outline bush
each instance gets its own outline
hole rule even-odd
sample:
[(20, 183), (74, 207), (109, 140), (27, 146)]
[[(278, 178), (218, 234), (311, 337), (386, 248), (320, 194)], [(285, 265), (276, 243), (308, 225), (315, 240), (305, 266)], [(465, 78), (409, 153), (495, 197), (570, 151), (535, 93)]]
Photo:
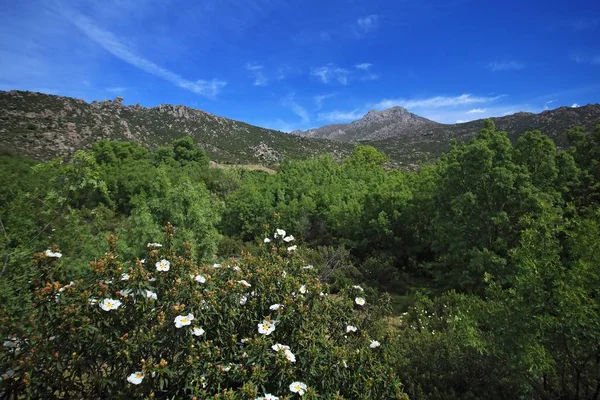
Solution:
[(1, 315), (2, 331), (6, 338), (0, 360), (0, 371), (4, 371), (0, 389), (7, 396), (41, 398), (190, 398), (251, 399), (269, 393), (291, 400), (297, 394), (306, 398), (405, 399), (400, 383), (391, 366), (389, 350), (392, 336), (382, 319), (388, 307), (368, 300), (363, 306), (360, 287), (347, 288), (335, 295), (328, 295), (328, 288), (318, 281), (315, 270), (307, 269), (293, 247), (278, 234), (268, 243), (261, 245), (261, 254), (244, 256), (213, 265), (195, 265), (190, 258), (190, 249), (184, 245), (177, 253), (173, 247), (173, 229), (170, 225), (165, 232), (164, 245), (148, 244), (146, 260), (126, 261), (119, 258), (115, 236), (109, 239), (109, 252), (101, 259), (91, 262), (91, 278), (65, 284), (53, 281), (53, 272), (60, 260), (57, 248), (34, 255), (41, 275), (33, 292), (33, 306), (30, 314)]

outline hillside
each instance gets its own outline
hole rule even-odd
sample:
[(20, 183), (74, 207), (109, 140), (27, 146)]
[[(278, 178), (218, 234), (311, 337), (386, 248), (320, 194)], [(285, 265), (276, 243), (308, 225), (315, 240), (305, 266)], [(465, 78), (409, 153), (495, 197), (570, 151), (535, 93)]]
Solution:
[(200, 110), (184, 106), (164, 105), (148, 108), (139, 105), (127, 106), (122, 103), (122, 98), (90, 103), (77, 99), (39, 93), (19, 91), (0, 92), (0, 142), (4, 151), (13, 151), (36, 159), (45, 160), (58, 156), (69, 157), (77, 150), (87, 148), (96, 141), (103, 139), (133, 141), (141, 145), (151, 148), (169, 143), (174, 139), (186, 135), (193, 137), (198, 144), (205, 149), (211, 158), (219, 162), (276, 164), (284, 158), (302, 158), (329, 152), (338, 158), (350, 153), (353, 145), (321, 139), (305, 138), (259, 127), (213, 115)]
[(401, 136), (416, 131), (420, 131), (433, 128), (440, 124), (409, 112), (405, 109), (401, 107), (393, 107), (382, 111), (371, 110), (360, 119), (348, 124), (337, 124), (329, 125), (305, 131), (294, 131), (293, 134), (305, 137), (318, 138), (323, 138), (348, 142), (352, 142), (368, 140), (381, 140), (397, 136)]
[[(429, 158), (436, 158), (448, 149), (452, 140), (463, 141), (476, 135), (484, 125), (484, 119), (464, 123), (448, 125), (435, 123), (396, 132), (396, 135), (388, 137), (382, 140), (371, 140), (361, 141), (361, 143), (370, 144), (387, 153), (391, 157), (393, 166), (412, 167), (419, 161)], [(567, 146), (567, 139), (566, 134), (569, 128), (580, 125), (590, 132), (600, 121), (600, 104), (592, 104), (576, 108), (568, 107), (562, 107), (537, 114), (522, 112), (502, 117), (491, 118), (495, 123), (497, 130), (506, 131), (510, 139), (515, 142), (521, 134), (529, 130), (539, 130), (554, 140), (558, 147), (563, 148)]]

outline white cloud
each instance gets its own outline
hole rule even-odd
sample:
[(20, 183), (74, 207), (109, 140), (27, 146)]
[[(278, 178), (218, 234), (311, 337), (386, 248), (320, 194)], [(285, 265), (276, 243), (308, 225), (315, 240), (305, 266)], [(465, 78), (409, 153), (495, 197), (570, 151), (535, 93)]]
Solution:
[(245, 67), (251, 74), (254, 80), (253, 85), (256, 86), (266, 86), (267, 82), (267, 79), (263, 72), (263, 66), (259, 64), (249, 63), (247, 63)]
[(363, 70), (369, 70), (370, 68), (373, 64), (369, 63), (362, 63), (360, 64), (356, 64), (355, 67), (356, 69)]
[(377, 74), (369, 74), (360, 78), (361, 81), (371, 81), (380, 79), (380, 76)]
[(121, 94), (125, 92), (127, 88), (123, 87), (109, 87), (105, 89), (107, 92), (117, 94)]
[(352, 121), (357, 120), (363, 117), (364, 113), (363, 111), (357, 109), (349, 112), (341, 111), (333, 111), (325, 113), (318, 113), (318, 120), (323, 121), (332, 122), (330, 123), (348, 122)]
[(454, 107), (475, 104), (493, 102), (502, 96), (489, 97), (481, 96), (473, 96), (470, 94), (462, 94), (462, 95), (450, 97), (446, 96), (438, 96), (420, 99), (386, 99), (381, 101), (375, 105), (375, 108), (380, 109), (386, 109), (396, 106), (400, 106), (408, 109), (431, 108)]
[(323, 102), (325, 100), (334, 96), (336, 95), (334, 94), (327, 94), (325, 95), (319, 95), (314, 97), (314, 100), (317, 108), (316, 109), (318, 110), (322, 108)]
[(336, 67), (334, 64), (329, 64), (322, 67), (313, 68), (310, 75), (318, 77), (323, 83), (329, 83), (334, 80), (338, 81), (341, 85), (348, 85), (349, 81), (349, 71), (343, 68)]
[(546, 110), (549, 110), (550, 106), (550, 104), (551, 104), (557, 101), (557, 99), (552, 99), (554, 100), (550, 100), (546, 102), (545, 101), (544, 108), (542, 109)]
[(455, 124), (456, 123), (457, 124), (469, 122), (470, 121), (462, 120), (456, 120)]
[(488, 64), (488, 68), (492, 70), (493, 71), (503, 71), (516, 70), (520, 70), (525, 68), (525, 64), (515, 61), (495, 61)]
[(485, 113), (486, 109), (484, 108), (474, 108), (476, 109), (472, 109), (466, 112), (466, 114), (481, 113)]
[(504, 116), (511, 115), (516, 113), (516, 111), (512, 110), (508, 110), (510, 111), (506, 111), (501, 114)]
[(357, 23), (359, 31), (363, 33), (368, 33), (374, 30), (378, 27), (379, 21), (379, 16), (377, 15), (367, 15), (369, 16), (362, 17), (357, 20)]
[(95, 25), (92, 20), (82, 15), (74, 13), (65, 14), (69, 20), (87, 36), (114, 56), (139, 69), (171, 83), (179, 87), (210, 98), (214, 98), (228, 83), (219, 79), (193, 81), (185, 79), (179, 75), (167, 69), (162, 67), (143, 57), (135, 53), (124, 44), (120, 39), (110, 32), (103, 29)]
[(283, 105), (290, 108), (292, 112), (300, 117), (304, 123), (308, 123), (310, 120), (307, 110), (296, 102), (294, 93), (290, 93), (283, 101)]
[(577, 108), (581, 106), (577, 103), (575, 103), (570, 107), (575, 108)]
[(578, 64), (600, 65), (600, 55), (580, 54), (571, 54), (569, 58), (573, 61)]

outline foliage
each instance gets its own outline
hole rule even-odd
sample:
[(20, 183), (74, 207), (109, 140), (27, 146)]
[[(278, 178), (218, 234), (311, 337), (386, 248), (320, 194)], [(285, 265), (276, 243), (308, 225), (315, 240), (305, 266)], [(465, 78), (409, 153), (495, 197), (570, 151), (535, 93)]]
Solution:
[[(85, 398), (215, 398), (246, 399), (269, 393), (291, 399), (295, 396), (290, 387), (294, 381), (307, 384), (305, 398), (405, 399), (399, 380), (390, 366), (389, 342), (392, 334), (379, 321), (385, 311), (385, 305), (357, 305), (355, 299), (361, 292), (351, 287), (332, 297), (316, 277), (314, 270), (303, 268), (303, 263), (280, 237), (265, 247), (263, 256), (248, 255), (212, 266), (195, 264), (189, 257), (190, 249), (185, 247), (178, 254), (174, 249), (173, 227), (168, 226), (163, 245), (150, 242), (145, 260), (128, 261), (119, 256), (115, 236), (109, 239), (110, 251), (91, 264), (92, 276), (66, 284), (53, 280), (57, 249), (34, 256), (40, 275), (35, 281), (32, 315), (14, 316), (2, 315), (2, 331), (8, 338), (1, 359), (2, 370), (6, 371), (2, 391), (10, 396)], [(289, 347), (286, 351), (273, 349), (278, 343)], [(349, 332), (347, 325), (356, 326), (357, 332)]]

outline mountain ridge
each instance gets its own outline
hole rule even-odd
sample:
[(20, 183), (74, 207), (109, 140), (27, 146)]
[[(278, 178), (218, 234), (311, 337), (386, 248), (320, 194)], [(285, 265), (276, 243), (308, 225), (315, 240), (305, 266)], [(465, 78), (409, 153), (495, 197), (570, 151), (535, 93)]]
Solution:
[(285, 158), (299, 158), (328, 153), (339, 159), (350, 153), (354, 145), (320, 139), (308, 139), (222, 117), (197, 109), (181, 105), (162, 104), (154, 107), (144, 107), (140, 105), (124, 105), (122, 96), (113, 100), (93, 101), (88, 103), (84, 100), (35, 92), (15, 91), (0, 91), (0, 141), (5, 149), (11, 150), (35, 159), (46, 160), (53, 157), (70, 157), (75, 151), (88, 148), (97, 140), (129, 140), (150, 148), (168, 144), (174, 139), (189, 135), (205, 150), (212, 159), (219, 162), (276, 164)]
[(370, 110), (360, 119), (347, 124), (334, 124), (312, 129), (306, 131), (296, 130), (290, 133), (295, 135), (314, 138), (323, 138), (342, 141), (353, 142), (368, 140), (382, 140), (402, 133), (406, 130), (438, 125), (438, 123), (412, 113), (400, 106), (390, 108), (380, 111), (374, 110)]

